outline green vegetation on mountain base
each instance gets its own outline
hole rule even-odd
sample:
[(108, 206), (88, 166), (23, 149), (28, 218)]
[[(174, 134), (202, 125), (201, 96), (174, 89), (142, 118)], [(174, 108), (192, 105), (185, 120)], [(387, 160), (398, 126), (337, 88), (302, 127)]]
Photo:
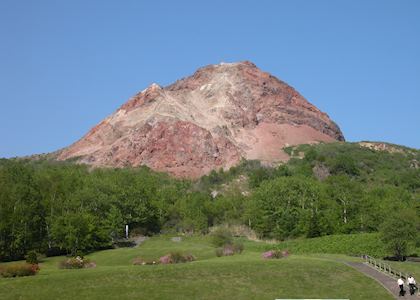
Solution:
[[(206, 233), (210, 227), (221, 224), (244, 224), (252, 228), (260, 238), (287, 240), (292, 238), (317, 237), (339, 234), (372, 233), (382, 231), (382, 239), (386, 244), (381, 252), (378, 248), (375, 253), (395, 254), (401, 256), (410, 254), (420, 246), (419, 230), (420, 200), (420, 171), (416, 162), (420, 161), (420, 151), (402, 148), (394, 153), (375, 151), (357, 144), (343, 143), (332, 144), (303, 145), (286, 149), (293, 157), (288, 163), (277, 167), (266, 167), (255, 161), (245, 161), (227, 171), (214, 171), (197, 181), (180, 180), (152, 171), (147, 168), (105, 169), (91, 169), (86, 166), (64, 162), (12, 160), (0, 160), (0, 261), (22, 259), (30, 250), (53, 255), (68, 253), (74, 255), (111, 247), (124, 235), (124, 225), (128, 223), (131, 233), (152, 235), (161, 232)], [(405, 225), (413, 234), (406, 237), (407, 244), (402, 247), (395, 245), (395, 238), (388, 239), (386, 233), (391, 233), (387, 224), (402, 217), (409, 222)], [(407, 210), (413, 217), (405, 218)]]

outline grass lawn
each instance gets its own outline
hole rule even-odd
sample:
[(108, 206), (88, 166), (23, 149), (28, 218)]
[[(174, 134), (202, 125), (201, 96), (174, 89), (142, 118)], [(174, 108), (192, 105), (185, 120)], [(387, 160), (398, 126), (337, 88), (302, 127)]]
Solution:
[[(48, 258), (41, 266), (41, 270), (38, 276), (0, 279), (0, 299), (158, 299), (264, 299), (287, 298), (349, 298), (353, 300), (360, 299), (393, 299), (388, 292), (372, 279), (366, 277), (355, 270), (337, 261), (347, 257), (343, 256), (315, 255), (311, 256), (292, 255), (287, 258), (276, 260), (261, 260), (260, 246), (256, 243), (246, 242), (244, 254), (219, 258), (215, 256), (214, 249), (206, 238), (200, 237), (183, 238), (181, 243), (172, 242), (169, 237), (156, 237), (148, 240), (139, 247), (100, 251), (88, 256), (98, 264), (95, 269), (63, 270), (57, 268), (57, 264), (63, 257)], [(192, 263), (169, 265), (145, 266), (135, 266), (131, 264), (132, 259), (139, 256), (145, 258), (157, 258), (173, 250), (180, 250), (194, 254), (198, 260)]]
[(390, 267), (395, 269), (410, 274), (415, 278), (418, 283), (420, 282), (420, 263), (418, 262), (402, 262), (386, 261), (382, 261), (392, 266)]

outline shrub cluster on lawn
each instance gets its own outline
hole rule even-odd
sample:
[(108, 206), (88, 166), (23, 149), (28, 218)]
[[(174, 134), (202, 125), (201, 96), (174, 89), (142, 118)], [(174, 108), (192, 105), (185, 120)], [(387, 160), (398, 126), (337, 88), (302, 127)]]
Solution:
[(210, 234), (212, 244), (216, 247), (222, 247), (233, 243), (233, 237), (231, 231), (226, 228), (220, 227), (219, 227)]
[(25, 257), (27, 263), (30, 264), (38, 264), (42, 255), (38, 254), (36, 251), (32, 250), (30, 251), (29, 251)]
[(12, 264), (0, 267), (0, 277), (10, 278), (11, 277), (31, 276), (36, 275), (40, 268), (39, 268), (38, 264), (18, 263), (20, 264)]
[(184, 263), (191, 262), (196, 260), (195, 256), (191, 254), (185, 254), (181, 252), (178, 252), (174, 251), (176, 252), (171, 252), (163, 256), (158, 259), (145, 259), (138, 257), (133, 260), (133, 264), (136, 265), (150, 265), (165, 264), (169, 264)]
[(170, 252), (170, 253), (164, 256), (160, 257), (159, 262), (162, 264), (166, 264), (183, 263), (195, 261), (197, 259), (191, 254), (184, 254), (180, 252)]
[(289, 256), (289, 251), (287, 250), (270, 250), (266, 252), (265, 251), (262, 255), (262, 258), (267, 259), (278, 259), (283, 258)]
[(216, 256), (220, 257), (223, 256), (229, 256), (242, 253), (244, 249), (243, 243), (239, 241), (234, 241), (232, 234), (227, 228), (218, 228), (211, 233), (212, 241), (213, 245), (217, 247), (216, 250)]
[(88, 268), (92, 268), (96, 267), (96, 264), (88, 259), (78, 256), (76, 257), (69, 258), (64, 260), (59, 263), (59, 268), (64, 269), (75, 269)]
[(216, 256), (220, 257), (223, 256), (231, 256), (235, 254), (239, 254), (243, 252), (244, 247), (243, 243), (239, 242), (234, 242), (236, 243), (224, 245), (223, 247), (220, 247), (216, 249)]

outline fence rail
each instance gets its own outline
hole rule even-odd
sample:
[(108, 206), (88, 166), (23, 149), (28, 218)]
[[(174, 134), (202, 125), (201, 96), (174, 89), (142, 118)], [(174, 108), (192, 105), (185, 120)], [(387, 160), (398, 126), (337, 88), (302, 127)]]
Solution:
[(362, 258), (368, 263), (380, 271), (395, 277), (400, 277), (404, 279), (407, 279), (409, 275), (405, 272), (403, 272), (380, 260), (374, 258), (368, 255), (363, 255)]

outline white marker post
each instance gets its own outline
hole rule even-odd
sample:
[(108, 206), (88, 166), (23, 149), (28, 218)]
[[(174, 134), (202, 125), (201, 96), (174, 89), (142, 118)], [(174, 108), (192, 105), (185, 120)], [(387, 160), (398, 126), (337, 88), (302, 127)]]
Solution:
[(125, 231), (126, 239), (128, 239), (128, 234), (129, 228), (127, 223), (125, 226)]

